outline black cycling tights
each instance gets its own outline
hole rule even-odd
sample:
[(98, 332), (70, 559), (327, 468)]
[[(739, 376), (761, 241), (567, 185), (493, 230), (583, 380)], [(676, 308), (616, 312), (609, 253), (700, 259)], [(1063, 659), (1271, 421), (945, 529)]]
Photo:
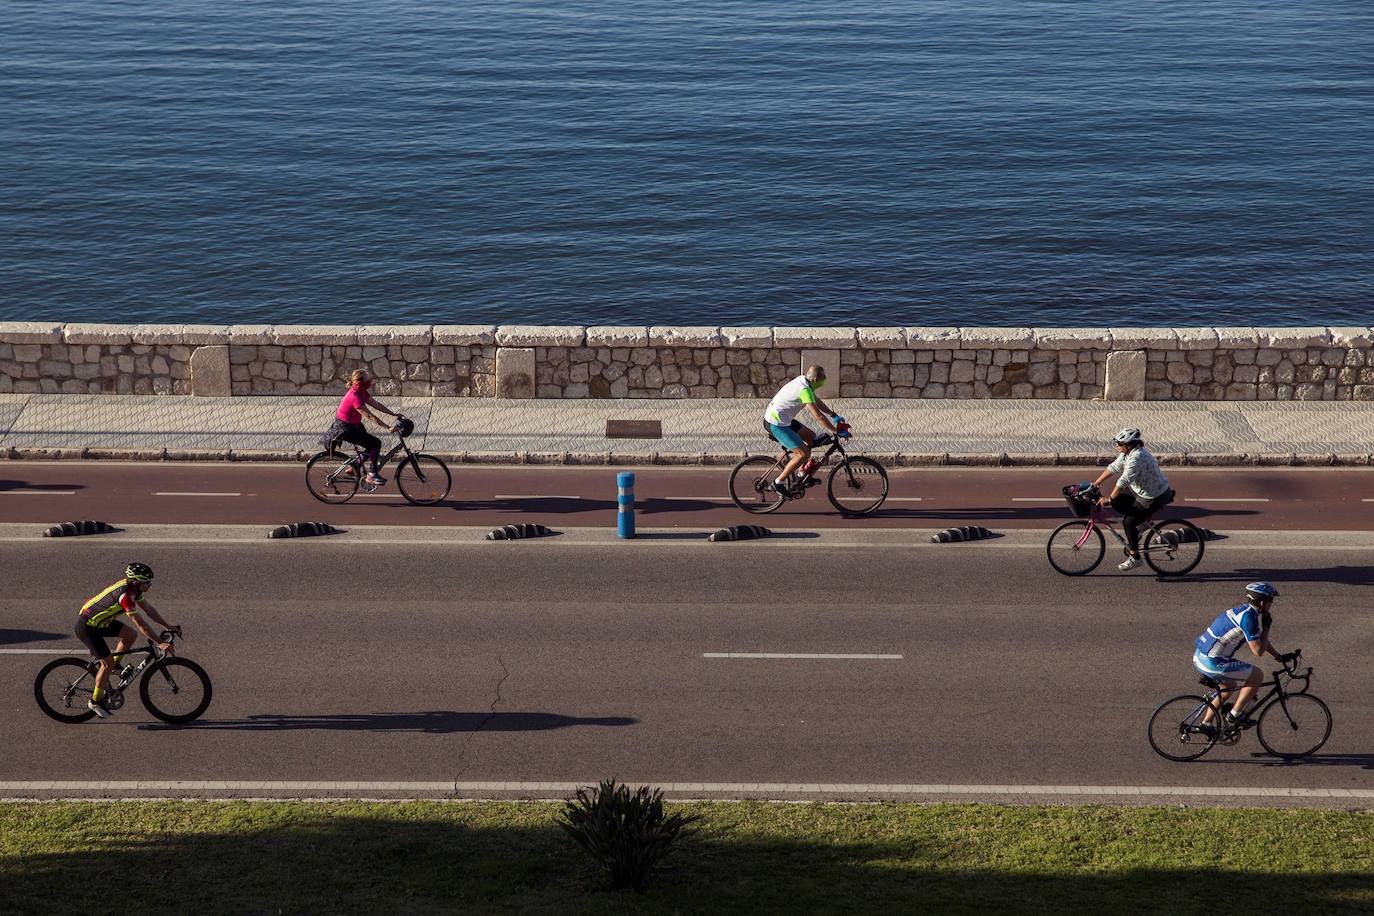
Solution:
[(365, 457), (368, 461), (370, 471), (375, 475), (378, 471), (378, 463), (380, 454), (381, 440), (377, 437), (367, 432), (362, 426), (350, 427), (338, 436), (340, 440), (356, 445), (364, 449)]
[(1157, 509), (1160, 500), (1139, 500), (1131, 492), (1121, 492), (1111, 502), (1112, 508), (1123, 515), (1123, 526), (1132, 555), (1139, 555), (1139, 529)]

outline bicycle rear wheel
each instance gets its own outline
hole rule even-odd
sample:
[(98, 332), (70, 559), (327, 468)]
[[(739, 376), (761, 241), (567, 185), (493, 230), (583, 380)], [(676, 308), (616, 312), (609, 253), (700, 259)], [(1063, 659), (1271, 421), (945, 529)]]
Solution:
[(432, 455), (416, 453), (403, 460), (397, 467), (396, 480), (399, 489), (405, 499), (415, 505), (433, 505), (443, 500), (448, 494), (451, 487), (451, 475), (447, 466), (442, 460)]
[(1311, 755), (1323, 746), (1330, 734), (1332, 723), (1330, 710), (1323, 701), (1309, 694), (1287, 694), (1281, 699), (1272, 700), (1259, 715), (1256, 731), (1261, 745), (1271, 754), (1284, 759), (1298, 759)]
[(306, 466), (305, 475), (308, 490), (316, 499), (329, 504), (341, 504), (351, 499), (358, 489), (360, 469), (358, 461), (345, 459), (336, 453), (320, 452), (310, 458)]
[(77, 723), (84, 722), (94, 717), (95, 713), (87, 708), (96, 679), (91, 662), (73, 657), (66, 657), (53, 660), (43, 667), (35, 678), (34, 689), (35, 698), (41, 710), (51, 718), (64, 723)]
[(846, 516), (860, 516), (870, 514), (878, 509), (885, 500), (888, 493), (889, 483), (885, 468), (875, 459), (860, 457), (847, 457), (839, 462), (829, 475), (827, 490), (829, 500), (836, 509)]
[(772, 484), (782, 466), (778, 459), (760, 455), (745, 458), (734, 467), (729, 478), (729, 492), (732, 500), (738, 508), (750, 513), (763, 514), (775, 511), (786, 501), (784, 495), (773, 489)]
[(1165, 576), (1183, 575), (1196, 567), (1202, 558), (1205, 547), (1204, 535), (1196, 525), (1185, 520), (1175, 519), (1158, 523), (1147, 532), (1142, 547), (1143, 557), (1148, 565), (1160, 575)]
[(1208, 707), (1208, 700), (1196, 695), (1182, 695), (1166, 701), (1155, 710), (1149, 722), (1148, 735), (1151, 746), (1160, 755), (1170, 760), (1183, 762), (1199, 758), (1213, 747), (1219, 738), (1217, 726), (1220, 722), (1220, 712), (1214, 705), (1211, 725), (1204, 730), (1202, 719)]
[(1079, 542), (1090, 525), (1088, 520), (1078, 519), (1063, 524), (1051, 534), (1046, 547), (1047, 557), (1052, 567), (1063, 575), (1072, 576), (1084, 576), (1097, 567), (1105, 553), (1105, 541), (1101, 531), (1094, 527), (1080, 546)]
[(152, 665), (146, 670), (139, 686), (140, 698), (150, 713), (162, 721), (174, 724), (189, 722), (203, 714), (211, 702), (212, 688), (209, 677), (199, 665), (189, 660), (175, 657), (165, 657)]

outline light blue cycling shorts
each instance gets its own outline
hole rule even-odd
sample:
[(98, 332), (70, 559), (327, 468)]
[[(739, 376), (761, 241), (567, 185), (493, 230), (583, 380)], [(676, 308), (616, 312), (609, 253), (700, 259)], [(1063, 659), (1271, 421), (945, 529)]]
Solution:
[(794, 419), (790, 425), (785, 427), (765, 421), (765, 427), (775, 440), (788, 449), (796, 449), (802, 446), (804, 441), (800, 435), (801, 423)]
[(1243, 683), (1248, 679), (1254, 666), (1249, 663), (1234, 658), (1214, 657), (1208, 656), (1199, 651), (1195, 651), (1193, 658), (1193, 663), (1196, 669), (1204, 675), (1220, 681)]

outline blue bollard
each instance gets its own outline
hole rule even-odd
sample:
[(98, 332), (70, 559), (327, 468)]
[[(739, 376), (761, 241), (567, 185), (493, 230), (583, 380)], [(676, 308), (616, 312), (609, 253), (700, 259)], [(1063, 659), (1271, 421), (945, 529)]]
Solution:
[(634, 507), (634, 491), (635, 475), (631, 472), (620, 472), (617, 476), (618, 498), (618, 520), (617, 533), (620, 538), (633, 538), (635, 534)]

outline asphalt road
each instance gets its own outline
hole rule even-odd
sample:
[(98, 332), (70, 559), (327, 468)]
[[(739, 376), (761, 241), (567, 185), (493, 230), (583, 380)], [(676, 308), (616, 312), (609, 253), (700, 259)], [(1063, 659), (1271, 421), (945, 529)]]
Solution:
[[(1374, 703), (1370, 689), (1374, 552), (1360, 537), (1262, 534), (1213, 543), (1197, 574), (1175, 582), (1111, 571), (1072, 581), (1049, 570), (1036, 532), (967, 545), (932, 545), (916, 532), (826, 533), (745, 544), (706, 544), (698, 536), (664, 531), (629, 544), (577, 532), (539, 542), (483, 543), (469, 530), (411, 543), (370, 533), (304, 541), (217, 540), (188, 529), (163, 537), (4, 541), (9, 578), (0, 626), (0, 648), (40, 651), (0, 656), (0, 780), (593, 780), (607, 776), (662, 782), (1180, 786), (1374, 788)], [(1331, 704), (1336, 730), (1318, 757), (1294, 766), (1262, 757), (1253, 735), (1194, 764), (1168, 763), (1151, 752), (1144, 735), (1149, 713), (1162, 698), (1197, 688), (1189, 661), (1195, 634), (1258, 576), (1282, 589), (1273, 636), (1282, 649), (1300, 646), (1317, 671), (1311, 690)], [(201, 724), (177, 730), (156, 724), (134, 699), (111, 721), (69, 727), (46, 720), (32, 701), (31, 680), (47, 656), (75, 645), (69, 629), (80, 601), (108, 583), (131, 557), (151, 563), (159, 573), (151, 599), (187, 631), (184, 654), (201, 662), (215, 678), (215, 702)], [(710, 653), (898, 654), (901, 658), (777, 659), (704, 657)]]
[[(116, 524), (277, 524), (319, 519), (338, 525), (406, 525), (493, 526), (515, 522), (534, 522), (554, 526), (614, 526), (617, 468), (455, 466), (451, 499), (433, 508), (411, 506), (398, 497), (394, 484), (341, 506), (325, 505), (308, 495), (300, 465), (67, 462), (7, 462), (0, 470), (0, 522), (30, 522), (44, 525), (87, 517)], [(889, 501), (873, 516), (857, 522), (840, 518), (818, 486), (803, 499), (767, 516), (748, 516), (728, 502), (728, 468), (636, 468), (639, 524), (663, 527), (717, 527), (754, 521), (778, 528), (903, 528), (977, 524), (999, 528), (1047, 528), (1069, 518), (1059, 491), (1066, 484), (1096, 476), (1096, 469), (1076, 467), (1034, 469), (946, 468), (892, 470)], [(1180, 500), (1166, 511), (1218, 530), (1367, 530), (1374, 507), (1374, 469), (1168, 468)]]

